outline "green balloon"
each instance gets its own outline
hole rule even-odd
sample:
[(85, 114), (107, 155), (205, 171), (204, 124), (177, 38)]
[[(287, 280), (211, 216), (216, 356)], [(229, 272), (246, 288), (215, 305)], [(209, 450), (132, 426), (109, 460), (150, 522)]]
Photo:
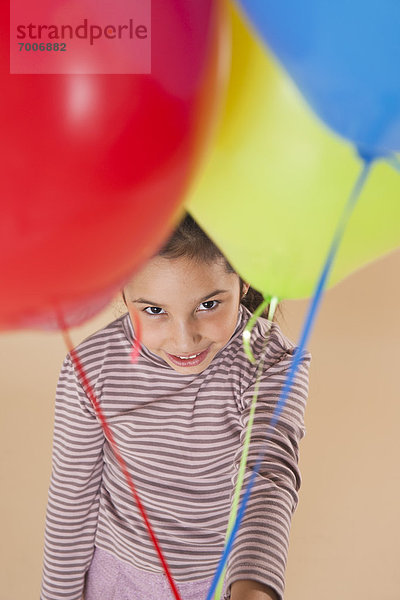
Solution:
[[(340, 216), (363, 165), (352, 146), (333, 134), (313, 114), (291, 81), (232, 8), (233, 52), (231, 74), (225, 109), (214, 146), (186, 201), (186, 208), (220, 248), (237, 272), (264, 295), (282, 298), (298, 298), (311, 296), (324, 262)], [(400, 174), (384, 161), (376, 161), (345, 232), (328, 284), (332, 286), (358, 268), (399, 246), (400, 240)]]

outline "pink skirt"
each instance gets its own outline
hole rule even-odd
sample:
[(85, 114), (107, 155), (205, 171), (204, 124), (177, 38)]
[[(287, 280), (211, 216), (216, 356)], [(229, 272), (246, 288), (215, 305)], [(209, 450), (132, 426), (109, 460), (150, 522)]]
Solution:
[[(96, 547), (86, 578), (84, 600), (176, 600), (165, 573), (156, 574), (140, 570), (116, 558), (112, 554)], [(183, 600), (205, 600), (212, 581), (212, 578), (192, 582), (176, 583), (180, 595)], [(229, 599), (224, 586), (224, 600)]]

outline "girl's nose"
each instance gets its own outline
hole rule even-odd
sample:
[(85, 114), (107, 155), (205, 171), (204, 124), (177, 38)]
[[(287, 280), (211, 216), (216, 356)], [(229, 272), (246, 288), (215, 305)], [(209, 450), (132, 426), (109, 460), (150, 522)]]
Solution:
[(171, 333), (173, 344), (177, 352), (182, 354), (187, 353), (195, 353), (198, 349), (198, 345), (202, 338), (202, 336), (197, 325), (191, 320), (189, 321), (183, 321), (175, 323)]

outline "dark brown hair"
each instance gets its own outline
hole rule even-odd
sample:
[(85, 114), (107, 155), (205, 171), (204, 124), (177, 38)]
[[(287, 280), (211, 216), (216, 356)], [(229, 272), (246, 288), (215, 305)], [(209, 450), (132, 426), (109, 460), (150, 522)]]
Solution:
[[(156, 255), (168, 258), (179, 258), (184, 256), (192, 260), (211, 263), (219, 259), (223, 260), (228, 273), (236, 273), (236, 272), (221, 251), (201, 228), (189, 213), (186, 213), (176, 229), (166, 243), (159, 251)], [(253, 313), (264, 300), (263, 295), (256, 290), (250, 287), (245, 296), (241, 298), (241, 303)], [(240, 282), (240, 294), (242, 295), (246, 284), (244, 280), (238, 275)], [(267, 318), (269, 307), (268, 305), (261, 316)]]

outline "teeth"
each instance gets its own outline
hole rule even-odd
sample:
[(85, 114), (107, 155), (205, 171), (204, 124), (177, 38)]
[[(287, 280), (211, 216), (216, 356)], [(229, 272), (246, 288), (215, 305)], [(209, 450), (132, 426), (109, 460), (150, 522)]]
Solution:
[(191, 359), (196, 357), (201, 353), (193, 355), (192, 356), (184, 357), (179, 356), (180, 359), (185, 360)]

